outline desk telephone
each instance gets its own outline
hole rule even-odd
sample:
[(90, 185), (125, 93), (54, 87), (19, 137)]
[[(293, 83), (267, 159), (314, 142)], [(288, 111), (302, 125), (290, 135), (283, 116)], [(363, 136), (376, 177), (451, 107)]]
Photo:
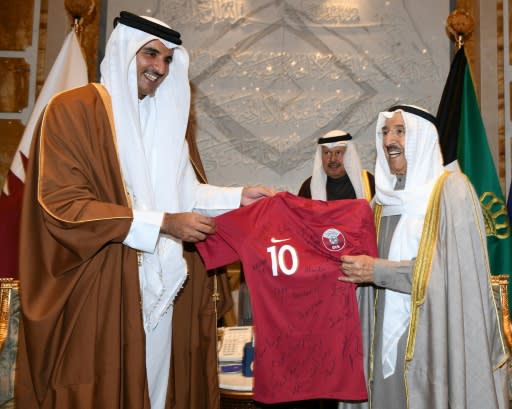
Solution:
[(234, 326), (232, 327), (225, 327), (221, 345), (218, 354), (219, 363), (234, 362), (242, 363), (245, 344), (251, 342), (253, 337), (252, 326)]

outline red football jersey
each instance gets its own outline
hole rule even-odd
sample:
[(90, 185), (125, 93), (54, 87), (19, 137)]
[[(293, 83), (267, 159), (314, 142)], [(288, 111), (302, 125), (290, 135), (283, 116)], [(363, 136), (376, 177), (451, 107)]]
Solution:
[(208, 270), (241, 259), (251, 297), (255, 337), (254, 382), (254, 399), (264, 403), (272, 403), (321, 398), (345, 400), (366, 400), (367, 396), (364, 374), (361, 330), (354, 284), (339, 281), (340, 272), (340, 256), (347, 254), (363, 254), (377, 256), (376, 236), (372, 212), (367, 200), (354, 200), (321, 201), (302, 198), (285, 192), (224, 214), (216, 218), (217, 232), (205, 241), (196, 244)]

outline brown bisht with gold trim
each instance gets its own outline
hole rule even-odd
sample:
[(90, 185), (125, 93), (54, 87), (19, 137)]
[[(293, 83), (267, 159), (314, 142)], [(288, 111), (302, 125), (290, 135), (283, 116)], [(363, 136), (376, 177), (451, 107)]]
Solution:
[(112, 114), (106, 92), (103, 99), (92, 84), (57, 95), (49, 104), (33, 139), (22, 210), (20, 273), (22, 314), (16, 380), (17, 409), (79, 409), (104, 408), (149, 409), (145, 364), (144, 330), (142, 324), (137, 258), (136, 251), (121, 244), (130, 229), (132, 216), (120, 171), (112, 127)]

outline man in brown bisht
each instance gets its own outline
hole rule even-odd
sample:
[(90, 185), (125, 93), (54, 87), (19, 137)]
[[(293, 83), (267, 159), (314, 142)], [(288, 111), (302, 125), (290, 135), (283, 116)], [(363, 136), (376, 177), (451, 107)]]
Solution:
[(375, 215), (378, 238), (379, 259), (363, 255), (342, 257), (341, 269), (345, 274), (339, 280), (358, 283), (374, 283), (376, 290), (376, 302), (371, 301), (371, 286), (361, 293), (376, 310), (361, 319), (375, 319), (373, 335), (365, 333), (372, 342), (370, 357), (371, 361), (369, 379), (370, 409), (440, 409), (453, 408), (476, 409), (503, 409), (509, 407), (507, 387), (507, 368), (508, 354), (503, 339), (491, 288), (484, 222), (480, 204), (473, 187), (464, 174), (444, 170), (435, 117), (420, 108), (408, 105), (399, 105), (380, 113), (377, 120), (375, 186)]
[(104, 59), (101, 64), (101, 84), (92, 84), (56, 95), (48, 104), (33, 140), (22, 211), (20, 270), (22, 314), (16, 380), (16, 403), (18, 409), (88, 409), (92, 408), (161, 409), (171, 407), (169, 388), (173, 303), (188, 275), (181, 241), (195, 242), (216, 231), (211, 215), (250, 203), (274, 192), (263, 187), (221, 188), (198, 182), (191, 164), (185, 135), (190, 107), (190, 89), (188, 81), (188, 54), (181, 44), (180, 34), (158, 20), (122, 12), (108, 42)]

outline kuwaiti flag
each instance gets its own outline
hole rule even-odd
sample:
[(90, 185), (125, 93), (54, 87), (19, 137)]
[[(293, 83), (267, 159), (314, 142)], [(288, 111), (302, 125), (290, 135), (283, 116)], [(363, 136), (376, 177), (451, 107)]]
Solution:
[(27, 161), (33, 134), (41, 113), (53, 95), (72, 88), (84, 85), (88, 82), (87, 66), (76, 35), (73, 29), (68, 35), (37, 99), (15, 154), (0, 197), (0, 247), (2, 256), (0, 258), (0, 278), (18, 278), (18, 246), (21, 204), (25, 177), (25, 165)]
[(457, 52), (452, 62), (448, 78), (442, 96), (437, 115), (440, 139), (445, 165), (450, 168), (457, 164), (468, 177), (472, 183), (480, 200), (486, 226), (487, 242), (491, 272), (494, 275), (509, 275), (509, 305), (512, 309), (512, 287), (510, 280), (512, 273), (512, 231), (506, 205), (488, 142), (469, 66), (463, 45)]
[(509, 216), (509, 217), (512, 223), (512, 182), (511, 182), (509, 191), (507, 205)]

